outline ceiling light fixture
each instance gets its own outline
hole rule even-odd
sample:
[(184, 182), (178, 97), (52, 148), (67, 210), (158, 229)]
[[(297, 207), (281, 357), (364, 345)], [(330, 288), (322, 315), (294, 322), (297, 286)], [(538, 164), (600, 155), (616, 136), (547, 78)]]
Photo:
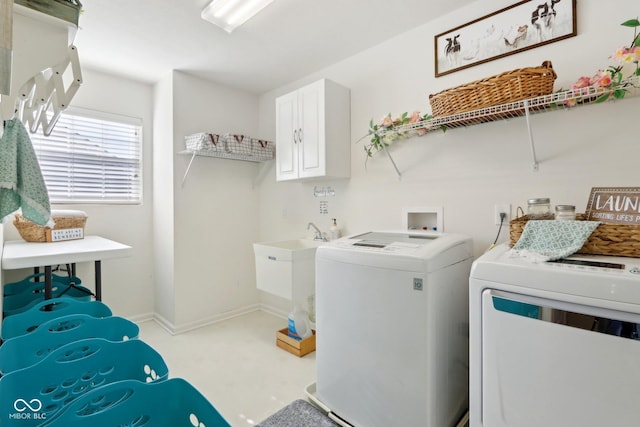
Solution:
[(274, 0), (213, 0), (201, 13), (202, 19), (206, 20), (220, 27), (230, 34), (236, 27), (244, 23), (259, 12)]

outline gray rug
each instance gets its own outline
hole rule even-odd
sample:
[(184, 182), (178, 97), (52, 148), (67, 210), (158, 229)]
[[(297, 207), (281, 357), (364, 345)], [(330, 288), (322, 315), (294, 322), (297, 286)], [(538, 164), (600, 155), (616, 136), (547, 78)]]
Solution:
[(320, 410), (305, 400), (299, 399), (294, 401), (263, 421), (256, 426), (259, 427), (336, 427), (339, 426), (329, 418)]

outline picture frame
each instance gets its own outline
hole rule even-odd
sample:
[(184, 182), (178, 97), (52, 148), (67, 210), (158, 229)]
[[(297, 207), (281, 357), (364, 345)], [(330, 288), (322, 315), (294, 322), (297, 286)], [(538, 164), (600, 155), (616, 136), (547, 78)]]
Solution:
[(524, 0), (492, 13), (434, 36), (435, 78), (480, 64), (572, 37), (577, 35), (576, 0), (558, 0), (540, 1)]

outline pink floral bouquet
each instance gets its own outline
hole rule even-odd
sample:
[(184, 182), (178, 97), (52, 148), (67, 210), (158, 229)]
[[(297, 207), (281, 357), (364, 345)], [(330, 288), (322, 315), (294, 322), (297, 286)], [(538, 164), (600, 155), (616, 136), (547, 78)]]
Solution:
[(403, 126), (418, 123), (422, 121), (431, 119), (433, 117), (428, 114), (422, 115), (418, 110), (410, 114), (406, 112), (394, 119), (390, 113), (382, 119), (380, 123), (374, 123), (372, 118), (369, 124), (369, 131), (361, 140), (371, 135), (370, 144), (364, 147), (368, 157), (372, 157), (374, 153), (382, 150), (396, 140), (402, 138), (406, 138), (414, 136), (422, 136), (427, 133), (427, 129), (422, 127), (414, 128), (407, 130), (399, 129)]
[[(634, 63), (636, 64), (636, 71), (630, 76), (640, 76), (640, 36), (637, 32), (637, 28), (640, 27), (640, 21), (633, 19), (624, 22), (620, 25), (624, 26), (634, 28), (634, 36), (630, 45), (618, 48), (610, 57), (617, 64), (614, 66), (610, 66), (605, 70), (598, 70), (596, 74), (591, 77), (580, 77), (570, 88), (577, 91), (581, 89), (589, 88), (589, 98), (593, 92), (597, 96), (594, 102), (603, 102), (612, 97), (615, 99), (620, 99), (624, 97), (629, 87), (633, 84), (625, 79), (623, 73), (623, 69), (624, 65)], [(567, 105), (572, 106), (585, 98), (576, 98), (565, 101)]]

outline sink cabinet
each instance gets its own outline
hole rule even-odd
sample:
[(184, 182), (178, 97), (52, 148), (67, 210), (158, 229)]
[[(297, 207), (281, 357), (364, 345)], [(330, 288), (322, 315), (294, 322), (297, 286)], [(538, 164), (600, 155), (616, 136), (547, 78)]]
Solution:
[(326, 78), (276, 98), (276, 181), (282, 181), (325, 177), (334, 178), (348, 178), (350, 174), (350, 90)]
[(308, 297), (315, 293), (315, 257), (316, 249), (320, 243), (314, 241), (301, 239), (288, 241), (264, 243), (254, 243), (254, 248), (256, 272), (256, 284), (258, 289), (281, 297), (289, 300), (302, 303), (306, 306)]

